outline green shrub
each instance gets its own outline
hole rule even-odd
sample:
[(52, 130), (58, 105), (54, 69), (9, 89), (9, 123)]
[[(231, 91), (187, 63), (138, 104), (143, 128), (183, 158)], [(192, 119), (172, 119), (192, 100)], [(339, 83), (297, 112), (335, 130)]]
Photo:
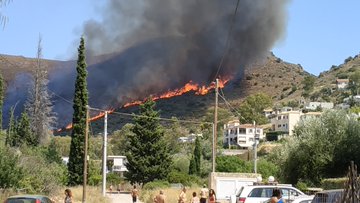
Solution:
[(108, 184), (114, 185), (118, 185), (122, 180), (122, 179), (119, 174), (113, 173), (108, 173), (106, 179)]
[(296, 185), (296, 189), (297, 188), (302, 191), (306, 191), (308, 187), (306, 183), (301, 181), (300, 179), (299, 181)]
[(100, 185), (100, 184), (102, 181), (102, 175), (93, 175), (89, 177), (88, 178), (88, 184), (92, 186), (96, 186)]
[(19, 183), (19, 180), (21, 180), (23, 176), (23, 169), (18, 164), (18, 159), (19, 159), (18, 155), (16, 155), (14, 151), (7, 147), (2, 145), (0, 145), (0, 188), (4, 189), (14, 187), (18, 187)]
[(186, 186), (190, 186), (194, 184), (200, 185), (202, 181), (201, 180), (198, 176), (185, 174), (185, 173), (175, 171), (171, 171), (173, 172), (170, 172), (167, 178), (167, 181), (170, 183), (181, 183), (181, 184)]
[(169, 182), (161, 180), (156, 180), (158, 181), (154, 181), (146, 183), (143, 187), (144, 190), (152, 190), (157, 189), (170, 187), (170, 186)]
[(239, 157), (235, 156), (219, 156), (217, 157), (216, 158), (216, 171), (219, 172), (238, 172), (243, 173), (252, 172), (252, 170), (251, 165), (247, 162), (240, 159)]

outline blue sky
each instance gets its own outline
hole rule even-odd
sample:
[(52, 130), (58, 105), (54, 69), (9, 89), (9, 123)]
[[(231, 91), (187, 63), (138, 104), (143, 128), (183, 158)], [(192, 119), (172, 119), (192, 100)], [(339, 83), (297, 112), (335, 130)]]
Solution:
[[(328, 70), (331, 66), (341, 64), (349, 56), (353, 56), (360, 53), (360, 0), (293, 0), (289, 3), (288, 10), (289, 16), (288, 20), (287, 31), (284, 37), (272, 50), (276, 55), (284, 60), (292, 63), (301, 64), (305, 70), (316, 75), (323, 71)], [(20, 55), (28, 57), (35, 57), (36, 53), (37, 41), (40, 33), (42, 36), (43, 52), (44, 58), (49, 59), (67, 60), (76, 50), (81, 32), (81, 27), (86, 20), (99, 18), (98, 9), (101, 8), (103, 1), (87, 0), (78, 0), (74, 1), (66, 0), (59, 1), (51, 0), (12, 0), (12, 2), (6, 6), (0, 8), (3, 14), (8, 17), (8, 21), (4, 29), (0, 29), (0, 54)]]

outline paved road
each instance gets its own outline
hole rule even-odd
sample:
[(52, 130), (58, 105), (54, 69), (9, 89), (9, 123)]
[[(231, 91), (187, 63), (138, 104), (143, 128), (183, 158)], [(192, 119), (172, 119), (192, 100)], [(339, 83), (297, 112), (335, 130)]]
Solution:
[[(132, 203), (132, 199), (130, 194), (128, 193), (114, 194), (116, 193), (110, 194), (108, 192), (107, 196), (112, 200), (112, 203)], [(140, 202), (138, 201), (138, 203), (142, 203)]]

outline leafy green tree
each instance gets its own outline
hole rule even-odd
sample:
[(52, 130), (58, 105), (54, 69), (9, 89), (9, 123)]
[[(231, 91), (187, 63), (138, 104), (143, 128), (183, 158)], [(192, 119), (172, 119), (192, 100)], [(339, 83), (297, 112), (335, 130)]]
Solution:
[(0, 130), (2, 130), (2, 124), (3, 110), (2, 112), (4, 101), (4, 82), (2, 74), (0, 74)]
[(19, 181), (22, 179), (23, 175), (22, 166), (21, 168), (18, 164), (19, 156), (14, 153), (9, 147), (0, 145), (0, 155), (1, 153), (0, 160), (0, 172), (1, 170), (0, 177), (0, 188), (5, 188), (3, 189), (11, 188), (15, 188), (19, 186)]
[(239, 118), (241, 123), (253, 123), (254, 120), (257, 124), (264, 124), (268, 122), (268, 120), (263, 113), (263, 110), (267, 108), (272, 107), (272, 102), (271, 98), (267, 95), (262, 93), (258, 93), (253, 95), (248, 96), (245, 100), (240, 106), (239, 110), (240, 116)]
[(126, 152), (126, 146), (129, 145), (129, 141), (128, 137), (132, 135), (133, 134), (131, 130), (132, 129), (134, 125), (130, 123), (126, 123), (120, 130), (115, 131), (111, 137), (110, 142), (112, 149), (113, 153), (117, 155), (124, 155)]
[(30, 127), (30, 123), (29, 118), (26, 112), (23, 112), (21, 115), (20, 120), (16, 128), (16, 132), (18, 137), (20, 138), (18, 142), (20, 143), (22, 143), (17, 145), (19, 146), (22, 144), (25, 144), (29, 146), (37, 146), (39, 143), (37, 138), (32, 131)]
[(314, 76), (307, 75), (309, 76), (306, 76), (302, 82), (303, 86), (303, 89), (306, 91), (310, 91), (313, 89), (316, 79)]
[[(360, 155), (357, 148), (360, 138), (360, 123), (354, 118), (348, 115), (343, 111), (326, 111), (318, 118), (311, 118), (301, 121), (295, 129), (294, 133), (295, 137), (294, 141), (292, 142), (287, 154), (281, 157), (285, 157), (284, 162), (279, 164), (284, 181), (295, 184), (300, 180), (316, 185), (319, 184), (322, 178), (334, 177), (338, 176), (345, 175), (348, 164), (352, 159), (356, 163), (360, 163), (360, 158), (356, 158)], [(282, 147), (285, 152), (284, 147)]]
[(160, 180), (165, 179), (170, 171), (170, 167), (172, 164), (172, 159), (170, 155), (170, 150), (164, 138), (164, 131), (159, 121), (159, 113), (154, 110), (155, 105), (154, 101), (149, 100), (140, 106), (139, 115), (134, 117), (134, 125), (132, 129), (133, 135), (128, 137), (129, 141), (126, 151), (127, 151), (126, 156), (128, 161), (126, 164), (128, 171), (124, 176), (132, 183), (146, 183), (157, 179)]
[(78, 57), (76, 71), (77, 69), (77, 76), (75, 84), (75, 91), (73, 108), (74, 110), (72, 122), (73, 126), (71, 137), (72, 137), (71, 142), (69, 160), (68, 166), (69, 176), (69, 185), (78, 185), (83, 182), (84, 152), (84, 145), (86, 125), (86, 116), (88, 101), (88, 94), (86, 78), (87, 78), (87, 68), (85, 56), (85, 42), (83, 37), (81, 37), (80, 44), (78, 50)]

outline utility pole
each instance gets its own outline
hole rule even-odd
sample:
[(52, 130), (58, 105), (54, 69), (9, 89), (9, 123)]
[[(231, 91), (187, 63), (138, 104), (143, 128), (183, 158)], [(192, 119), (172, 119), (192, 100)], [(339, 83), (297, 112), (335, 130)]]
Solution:
[(102, 174), (102, 194), (105, 198), (106, 192), (106, 172), (107, 164), (106, 166), (107, 158), (107, 123), (108, 113), (109, 112), (105, 111), (104, 120), (104, 129), (103, 146), (103, 152), (102, 169), (103, 169)]
[(217, 141), (217, 125), (218, 107), (218, 79), (216, 79), (215, 94), (215, 104), (214, 117), (213, 134), (213, 165), (212, 172), (215, 172), (216, 164)]
[(256, 127), (256, 121), (253, 121), (254, 129), (254, 173), (257, 173), (257, 142)]
[(82, 203), (86, 203), (86, 193), (87, 175), (87, 171), (88, 151), (88, 141), (89, 123), (89, 107), (87, 104), (86, 109), (86, 123), (85, 134), (84, 153), (84, 157), (83, 180), (83, 194)]

